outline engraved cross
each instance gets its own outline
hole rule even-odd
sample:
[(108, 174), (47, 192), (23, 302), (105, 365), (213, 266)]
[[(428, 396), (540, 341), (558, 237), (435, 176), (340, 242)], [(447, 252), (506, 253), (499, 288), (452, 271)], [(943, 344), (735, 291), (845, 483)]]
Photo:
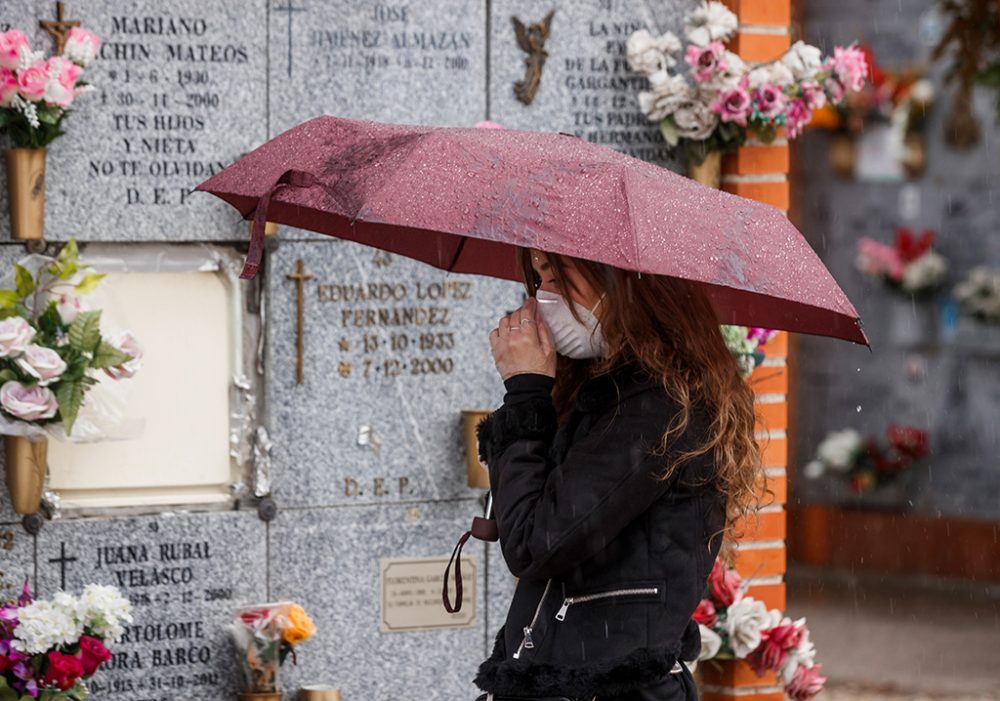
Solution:
[(287, 275), (287, 279), (295, 281), (297, 286), (297, 346), (296, 369), (296, 382), (301, 385), (304, 381), (304, 281), (314, 278), (312, 274), (305, 271), (303, 259), (299, 258), (297, 262), (295, 272)]
[(65, 542), (61, 542), (60, 550), (61, 552), (60, 557), (49, 559), (48, 562), (53, 563), (57, 563), (60, 565), (61, 575), (61, 589), (65, 591), (66, 585), (66, 564), (77, 560), (77, 557), (67, 557), (65, 550)]
[(288, 77), (291, 78), (292, 74), (292, 64), (293, 52), (292, 54), (293, 38), (292, 24), (293, 22), (293, 13), (306, 11), (306, 7), (298, 7), (294, 6), (291, 0), (288, 0), (285, 5), (275, 6), (273, 9), (287, 14), (288, 43)]

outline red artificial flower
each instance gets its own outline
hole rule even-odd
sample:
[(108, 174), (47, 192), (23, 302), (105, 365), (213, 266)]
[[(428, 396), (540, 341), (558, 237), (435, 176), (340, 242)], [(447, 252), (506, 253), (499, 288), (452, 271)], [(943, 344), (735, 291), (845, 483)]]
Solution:
[(785, 693), (794, 701), (808, 701), (814, 697), (822, 691), (823, 685), (827, 679), (819, 674), (822, 665), (817, 664), (811, 667), (799, 666), (796, 670), (791, 682), (785, 686)]
[(0, 673), (4, 672), (7, 668), (13, 665), (13, 661), (6, 655), (0, 654)]
[(715, 607), (711, 600), (707, 599), (702, 599), (691, 618), (695, 621), (710, 628), (714, 626), (717, 620), (717, 612)]
[(934, 236), (933, 231), (927, 229), (922, 232), (919, 237), (915, 237), (910, 229), (903, 227), (899, 227), (895, 233), (894, 246), (900, 258), (904, 264), (912, 262), (920, 257), (930, 249), (933, 244)]
[(864, 56), (867, 65), (869, 69), (870, 79), (873, 86), (879, 88), (885, 83), (888, 74), (877, 65), (871, 47), (861, 42), (858, 47)]
[(83, 665), (77, 657), (61, 653), (57, 651), (53, 651), (47, 654), (48, 665), (41, 683), (45, 686), (55, 686), (64, 691), (69, 689), (84, 673)]
[(244, 624), (251, 625), (260, 621), (266, 620), (270, 613), (269, 609), (263, 608), (259, 608), (257, 609), (251, 609), (240, 613), (240, 619)]
[(848, 485), (851, 490), (856, 493), (861, 493), (869, 490), (874, 484), (874, 476), (869, 472), (859, 472), (851, 475), (848, 481)]
[(84, 672), (84, 675), (89, 676), (93, 675), (100, 665), (111, 659), (111, 653), (99, 639), (85, 635), (80, 638), (79, 644), (80, 648), (80, 657)]
[(711, 595), (717, 608), (727, 608), (738, 598), (742, 584), (742, 577), (735, 571), (726, 567), (717, 559), (709, 576), (709, 586)]
[(887, 427), (886, 435), (892, 447), (901, 454), (914, 460), (922, 459), (929, 454), (929, 435), (927, 431), (910, 426), (891, 424)]

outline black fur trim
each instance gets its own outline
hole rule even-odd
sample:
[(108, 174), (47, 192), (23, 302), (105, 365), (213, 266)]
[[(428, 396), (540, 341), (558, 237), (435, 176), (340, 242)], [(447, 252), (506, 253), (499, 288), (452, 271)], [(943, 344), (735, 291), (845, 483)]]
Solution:
[(531, 399), (509, 406), (505, 405), (481, 421), (477, 427), (477, 434), (480, 459), (489, 465), (516, 441), (525, 439), (550, 441), (555, 433), (557, 424), (555, 411), (550, 399), (546, 398)]
[(505, 659), (502, 626), (491, 656), (480, 665), (474, 683), (482, 690), (499, 695), (523, 696), (527, 695), (584, 697), (625, 694), (668, 676), (678, 658), (679, 644), (669, 648), (641, 648), (615, 659), (575, 666), (546, 663), (533, 663), (529, 660)]

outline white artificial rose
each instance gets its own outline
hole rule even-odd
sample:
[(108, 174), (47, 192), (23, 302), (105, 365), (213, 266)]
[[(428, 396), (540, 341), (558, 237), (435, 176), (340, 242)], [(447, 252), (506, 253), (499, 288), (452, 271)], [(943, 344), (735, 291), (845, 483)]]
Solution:
[(15, 357), (23, 352), (34, 338), (36, 331), (27, 320), (19, 316), (13, 316), (0, 321), (0, 357)]
[(795, 81), (791, 71), (783, 64), (779, 62), (774, 62), (756, 67), (748, 73), (748, 84), (750, 89), (755, 89), (767, 84), (774, 85), (780, 87), (786, 87), (790, 85)]
[(31, 654), (44, 653), (54, 647), (76, 643), (83, 631), (72, 611), (48, 601), (41, 600), (16, 609), (18, 624), (14, 630), (14, 638), (11, 642), (12, 648)]
[(934, 91), (933, 84), (928, 79), (921, 79), (914, 82), (911, 87), (910, 94), (911, 99), (919, 103), (928, 103), (934, 98)]
[(142, 365), (143, 351), (134, 335), (128, 331), (124, 331), (106, 339), (109, 344), (122, 352), (131, 356), (130, 360), (110, 368), (104, 368), (104, 372), (113, 379), (132, 378)]
[(80, 597), (80, 605), (81, 615), (87, 626), (106, 641), (117, 641), (124, 632), (124, 627), (120, 624), (133, 622), (132, 607), (129, 601), (122, 596), (118, 589), (112, 586), (89, 584), (85, 588)]
[(714, 658), (718, 653), (722, 646), (722, 639), (714, 630), (700, 623), (699, 628), (701, 640), (701, 649), (697, 660), (702, 660)]
[(856, 455), (862, 444), (861, 436), (856, 430), (850, 429), (831, 432), (820, 444), (817, 450), (817, 458), (831, 469), (842, 472), (847, 471), (854, 463)]
[(747, 72), (746, 65), (738, 55), (727, 50), (720, 61), (726, 68), (716, 71), (709, 79), (702, 83), (701, 87), (721, 93), (734, 89)]
[(638, 97), (640, 109), (651, 121), (660, 121), (673, 113), (676, 109), (690, 101), (693, 93), (692, 89), (685, 79), (679, 75), (670, 75), (664, 69), (648, 77), (653, 91), (647, 92), (640, 92)]
[(745, 597), (735, 602), (727, 608), (725, 627), (729, 637), (729, 644), (737, 658), (745, 658), (761, 644), (761, 631), (769, 626), (771, 620), (771, 616), (763, 603), (750, 597)]
[(16, 417), (26, 421), (34, 421), (54, 417), (58, 410), (58, 404), (54, 393), (46, 387), (36, 386), (28, 387), (17, 381), (11, 380), (0, 386), (0, 406), (9, 413)]
[(630, 35), (626, 42), (626, 60), (632, 70), (648, 76), (677, 64), (673, 55), (682, 48), (680, 42), (674, 34), (667, 32), (658, 37), (653, 37), (647, 29), (641, 29)]
[(947, 275), (948, 269), (947, 259), (933, 251), (927, 251), (918, 258), (905, 266), (900, 283), (903, 290), (913, 293), (936, 287), (942, 283)]
[(46, 386), (54, 382), (58, 381), (67, 367), (66, 363), (56, 351), (45, 347), (32, 344), (25, 349), (24, 353), (15, 360), (16, 364), (26, 373), (37, 379), (39, 386)]
[(822, 55), (820, 49), (799, 39), (782, 57), (781, 62), (791, 73), (796, 81), (800, 81), (813, 78), (819, 70), (822, 63)]
[[(790, 683), (798, 666), (811, 667), (815, 665), (815, 646), (809, 639), (809, 632), (807, 628), (802, 631), (802, 636), (797, 646), (789, 650), (784, 663), (779, 671), (779, 676), (785, 684)], [(805, 619), (799, 619), (795, 621), (796, 627), (804, 627)]]
[(808, 479), (815, 479), (823, 475), (826, 470), (826, 466), (824, 462), (820, 460), (812, 460), (803, 467), (803, 475)]
[(705, 140), (709, 138), (719, 123), (719, 115), (713, 111), (707, 101), (697, 98), (682, 105), (674, 111), (673, 118), (680, 137), (695, 141)]
[(686, 36), (690, 42), (699, 46), (704, 46), (712, 41), (719, 40), (725, 41), (735, 33), (738, 27), (738, 20), (735, 14), (720, 2), (711, 1), (703, 3), (689, 14), (686, 20)]

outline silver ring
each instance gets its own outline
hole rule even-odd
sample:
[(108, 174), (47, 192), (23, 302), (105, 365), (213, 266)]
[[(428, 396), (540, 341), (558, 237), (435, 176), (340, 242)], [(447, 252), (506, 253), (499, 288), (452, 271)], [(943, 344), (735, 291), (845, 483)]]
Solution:
[(534, 321), (530, 319), (525, 318), (520, 320), (520, 324), (522, 325), (527, 324), (534, 323)]
[(512, 326), (508, 327), (508, 329), (509, 332), (518, 331), (522, 329), (518, 326)]

